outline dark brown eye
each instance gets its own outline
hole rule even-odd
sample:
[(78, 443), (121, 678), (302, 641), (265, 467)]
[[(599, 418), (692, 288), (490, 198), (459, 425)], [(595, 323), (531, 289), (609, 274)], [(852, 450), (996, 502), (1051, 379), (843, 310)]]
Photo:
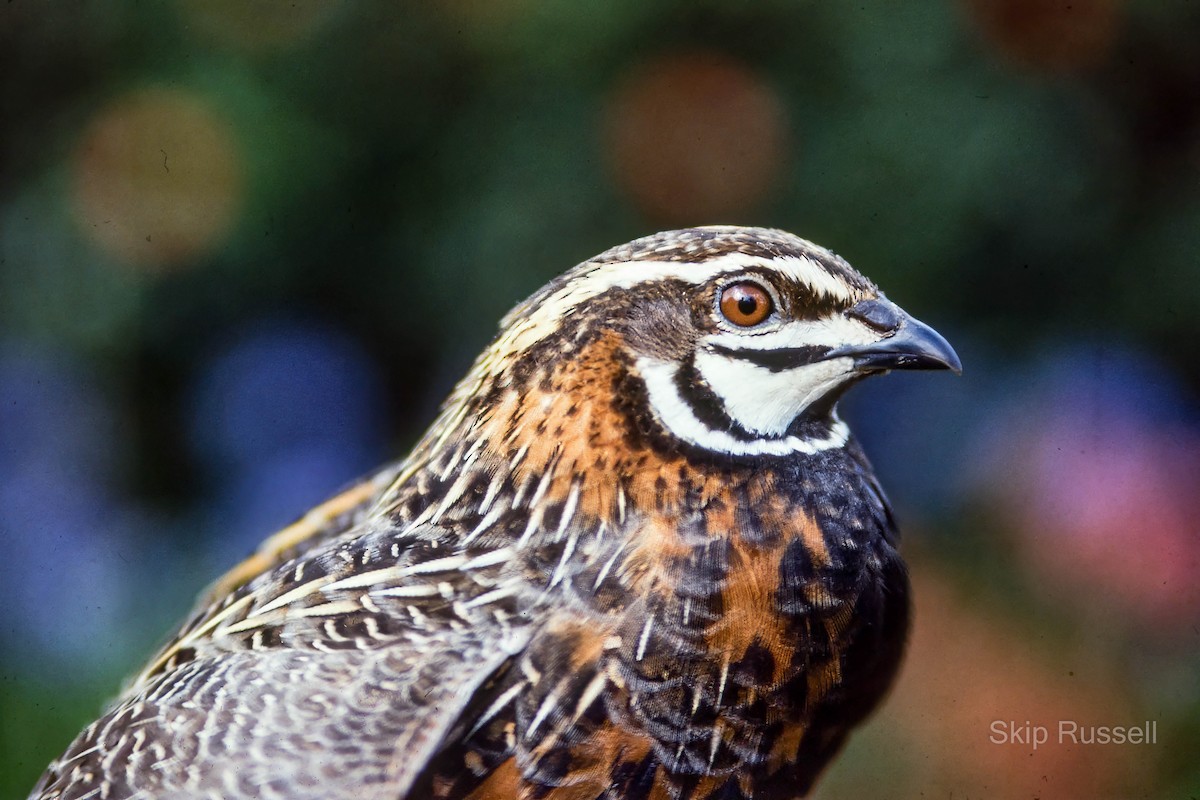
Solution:
[(741, 327), (752, 327), (764, 321), (772, 312), (773, 304), (770, 294), (762, 287), (754, 283), (745, 281), (730, 285), (722, 291), (719, 303), (721, 313), (730, 322)]

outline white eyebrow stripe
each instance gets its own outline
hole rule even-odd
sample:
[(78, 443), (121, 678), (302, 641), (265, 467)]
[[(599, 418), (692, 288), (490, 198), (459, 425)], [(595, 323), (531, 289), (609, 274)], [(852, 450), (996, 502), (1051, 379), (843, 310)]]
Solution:
[(613, 289), (625, 289), (645, 283), (666, 280), (677, 280), (695, 285), (702, 285), (721, 275), (760, 268), (776, 271), (810, 288), (816, 293), (849, 303), (857, 299), (854, 289), (807, 256), (764, 257), (742, 253), (731, 253), (695, 262), (644, 260), (599, 263), (573, 276), (557, 290), (537, 301), (538, 307), (531, 312), (526, 303), (519, 305), (501, 323), (504, 332), (495, 345), (502, 352), (521, 352), (559, 329), (562, 320), (578, 306)]
[(581, 300), (589, 299), (613, 288), (628, 288), (644, 282), (673, 279), (696, 285), (701, 285), (722, 274), (739, 272), (754, 268), (763, 268), (781, 273), (785, 276), (809, 287), (816, 293), (847, 301), (853, 300), (852, 289), (843, 280), (831, 274), (815, 260), (805, 255), (769, 257), (740, 253), (729, 253), (695, 262), (644, 260), (599, 263), (572, 280), (569, 287), (582, 295)]
[(839, 313), (822, 319), (806, 320), (802, 323), (788, 322), (771, 331), (750, 335), (720, 331), (702, 337), (701, 342), (710, 348), (715, 345), (743, 351), (767, 351), (808, 346), (822, 346), (831, 348), (856, 344), (867, 344), (877, 340), (880, 335), (863, 324)]
[(840, 278), (830, 273), (815, 260), (806, 256), (786, 256), (773, 258), (766, 261), (768, 266), (781, 272), (796, 281), (810, 288), (814, 293), (848, 303), (852, 303), (858, 299), (853, 288)]
[(740, 455), (762, 455), (783, 456), (796, 453), (811, 455), (819, 452), (844, 446), (849, 439), (849, 430), (845, 423), (835, 416), (827, 437), (820, 439), (804, 439), (794, 436), (755, 439), (746, 441), (735, 438), (726, 431), (710, 428), (697, 418), (693, 410), (680, 395), (675, 378), (679, 367), (677, 363), (640, 356), (635, 364), (645, 384), (651, 407), (661, 423), (677, 437), (694, 445), (711, 451)]

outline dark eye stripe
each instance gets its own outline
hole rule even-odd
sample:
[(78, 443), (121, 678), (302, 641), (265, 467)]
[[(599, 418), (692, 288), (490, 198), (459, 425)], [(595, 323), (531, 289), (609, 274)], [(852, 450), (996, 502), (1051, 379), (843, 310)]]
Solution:
[(730, 357), (741, 359), (766, 368), (772, 372), (778, 372), (816, 362), (822, 360), (831, 352), (831, 348), (815, 345), (765, 350), (730, 348), (717, 344), (711, 346), (715, 352)]

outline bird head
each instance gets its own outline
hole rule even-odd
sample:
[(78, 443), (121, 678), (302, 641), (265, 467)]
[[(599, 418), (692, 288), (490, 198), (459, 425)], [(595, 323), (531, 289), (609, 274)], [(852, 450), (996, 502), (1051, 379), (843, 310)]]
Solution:
[(836, 402), (846, 388), (865, 377), (895, 369), (962, 369), (957, 355), (943, 337), (887, 299), (877, 287), (833, 252), (779, 230), (720, 226), (665, 232), (613, 248), (565, 273), (515, 308), (503, 321), (501, 333), (481, 360), (484, 373), (500, 377), (501, 384), (518, 386), (536, 376), (540, 386), (554, 385), (555, 371), (578, 370), (589, 348), (606, 339), (617, 342), (615, 353), (605, 350), (607, 358), (619, 357), (631, 380), (618, 384), (640, 392), (642, 407), (632, 400), (622, 406), (641, 412), (668, 436), (698, 449), (734, 456), (779, 456), (840, 446), (849, 434), (836, 415)]

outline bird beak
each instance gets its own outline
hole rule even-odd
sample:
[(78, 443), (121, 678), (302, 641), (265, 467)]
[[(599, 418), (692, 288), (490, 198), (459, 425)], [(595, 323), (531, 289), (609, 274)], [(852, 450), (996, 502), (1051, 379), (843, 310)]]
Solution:
[(877, 330), (882, 329), (887, 332), (877, 342), (861, 345), (851, 345), (831, 351), (825, 358), (849, 357), (853, 359), (856, 369), (866, 372), (897, 369), (947, 369), (959, 375), (962, 371), (961, 361), (951, 345), (934, 329), (909, 315), (894, 304), (882, 299), (861, 302), (846, 312), (848, 316), (858, 318)]

